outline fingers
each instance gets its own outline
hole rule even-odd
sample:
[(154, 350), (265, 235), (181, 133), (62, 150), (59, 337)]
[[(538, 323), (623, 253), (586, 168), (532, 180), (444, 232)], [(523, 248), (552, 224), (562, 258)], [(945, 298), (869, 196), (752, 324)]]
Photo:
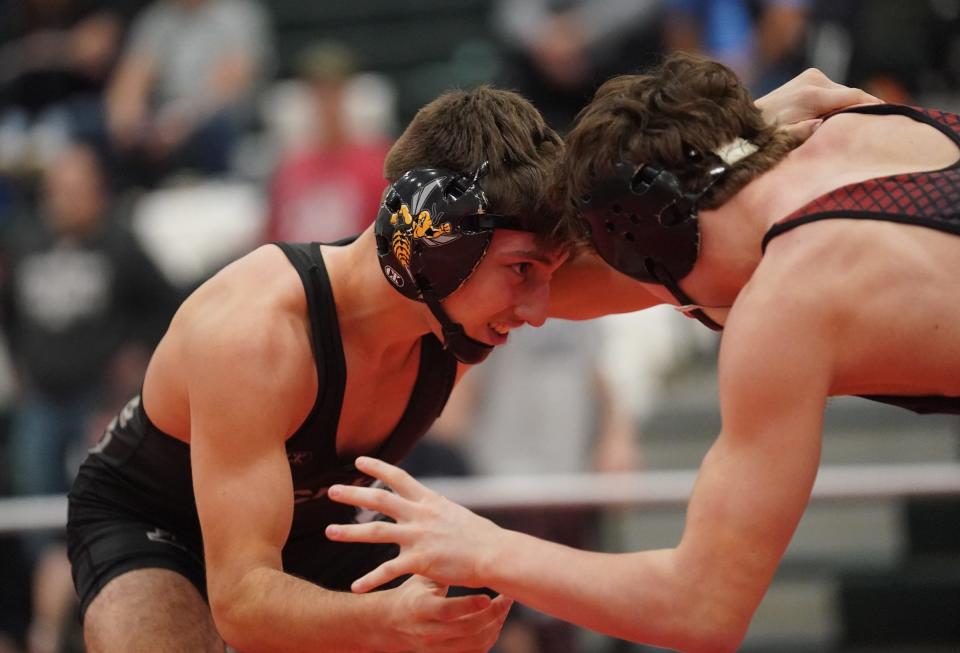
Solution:
[(402, 526), (388, 522), (380, 521), (375, 521), (361, 524), (331, 524), (326, 527), (325, 532), (327, 538), (333, 541), (347, 542), (390, 543), (404, 544), (405, 540)]
[(449, 624), (456, 627), (462, 634), (454, 636), (441, 642), (436, 648), (437, 651), (449, 651), (458, 653), (469, 652), (483, 653), (491, 649), (497, 640), (513, 601), (501, 596), (493, 600), (488, 607), (480, 611), (461, 618)]
[(332, 485), (328, 491), (328, 495), (331, 500), (341, 503), (379, 512), (398, 520), (406, 519), (408, 515), (406, 500), (389, 491), (383, 489), (357, 486), (339, 485)]
[(857, 88), (851, 88), (834, 82), (820, 71), (812, 68), (805, 71), (782, 86), (756, 101), (756, 106), (761, 109), (767, 122), (785, 128), (803, 138), (808, 137), (817, 126), (813, 123), (802, 124), (809, 120), (821, 117), (834, 111), (858, 105), (881, 103), (881, 100)]
[(469, 624), (478, 622), (475, 618), (484, 613), (483, 611), (490, 606), (493, 601), (490, 597), (484, 594), (478, 594), (460, 597), (447, 598), (442, 601), (435, 615), (436, 619), (447, 621), (465, 619), (465, 627), (469, 627)]
[(383, 563), (373, 570), (355, 581), (351, 585), (351, 590), (355, 593), (365, 593), (373, 590), (399, 577), (409, 573), (416, 573), (416, 570), (407, 565), (407, 560), (402, 554), (396, 558)]
[(881, 100), (857, 88), (852, 88), (840, 85), (835, 85), (825, 88), (812, 89), (810, 93), (810, 108), (818, 115), (823, 115), (832, 111), (857, 105), (882, 103)]
[(849, 94), (848, 100), (849, 100), (851, 106), (867, 104), (879, 104), (886, 103), (882, 99), (857, 88), (853, 88), (843, 87), (845, 93)]
[[(502, 621), (506, 616), (513, 604), (513, 600), (501, 595), (491, 599), (482, 594), (474, 596), (482, 596), (487, 597), (487, 605), (482, 608), (471, 613), (467, 613), (459, 617), (460, 622), (467, 630), (476, 630), (481, 628), (491, 620), (498, 620)], [(471, 596), (466, 598), (475, 598)]]
[(364, 456), (356, 458), (356, 465), (357, 469), (385, 483), (398, 493), (402, 497), (416, 501), (431, 492), (403, 470), (395, 466), (377, 459)]

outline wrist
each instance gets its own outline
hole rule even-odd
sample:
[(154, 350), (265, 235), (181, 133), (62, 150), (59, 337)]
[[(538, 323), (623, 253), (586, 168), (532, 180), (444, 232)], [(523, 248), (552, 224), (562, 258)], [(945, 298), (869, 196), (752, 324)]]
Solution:
[(482, 544), (476, 558), (474, 570), (475, 576), (475, 587), (488, 587), (497, 591), (497, 586), (503, 577), (502, 571), (506, 562), (504, 554), (509, 551), (510, 547), (503, 544), (515, 533), (500, 527), (491, 520), (484, 518), (485, 535), (482, 539)]
[(402, 623), (398, 623), (402, 611), (397, 609), (399, 595), (396, 589), (368, 593), (357, 597), (368, 601), (372, 618), (368, 623), (377, 623), (383, 627), (365, 628), (366, 634), (362, 641), (364, 653), (393, 653), (410, 649), (404, 647), (401, 641)]

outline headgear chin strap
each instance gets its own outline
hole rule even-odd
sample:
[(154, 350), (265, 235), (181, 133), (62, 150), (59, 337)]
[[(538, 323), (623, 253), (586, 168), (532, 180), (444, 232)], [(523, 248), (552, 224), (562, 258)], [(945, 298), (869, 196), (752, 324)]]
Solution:
[(494, 214), (487, 211), (489, 203), (479, 181), (489, 167), (485, 162), (470, 176), (443, 169), (419, 168), (408, 171), (387, 190), (375, 222), (375, 232), (381, 269), (392, 286), (408, 298), (424, 302), (441, 325), (444, 346), (462, 363), (473, 364), (483, 361), (494, 347), (467, 336), (461, 324), (452, 321), (440, 302), (461, 286), (472, 274), (486, 253), (496, 228), (529, 231), (517, 216)]
[(461, 363), (472, 365), (484, 361), (493, 350), (494, 346), (475, 339), (467, 335), (462, 325), (454, 322), (443, 309), (439, 301), (434, 298), (433, 292), (427, 291), (424, 295), (424, 300), (431, 312), (441, 325), (444, 347)]
[(593, 244), (602, 258), (615, 269), (641, 282), (664, 285), (683, 307), (691, 307), (684, 312), (714, 330), (720, 330), (721, 326), (707, 316), (679, 286), (678, 282), (690, 273), (697, 260), (700, 247), (698, 202), (717, 180), (727, 172), (727, 166), (721, 163), (709, 170), (710, 179), (705, 187), (695, 192), (685, 191), (676, 175), (658, 166), (621, 162), (614, 166), (614, 173), (596, 181), (589, 196), (579, 199), (578, 208), (588, 225)]

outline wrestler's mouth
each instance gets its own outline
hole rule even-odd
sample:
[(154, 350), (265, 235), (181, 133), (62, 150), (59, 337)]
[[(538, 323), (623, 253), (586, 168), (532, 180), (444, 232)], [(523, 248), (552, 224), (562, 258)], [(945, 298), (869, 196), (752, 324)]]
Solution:
[(503, 344), (507, 341), (510, 331), (520, 325), (519, 324), (500, 322), (491, 322), (487, 324), (488, 333), (490, 340), (490, 344), (499, 345)]

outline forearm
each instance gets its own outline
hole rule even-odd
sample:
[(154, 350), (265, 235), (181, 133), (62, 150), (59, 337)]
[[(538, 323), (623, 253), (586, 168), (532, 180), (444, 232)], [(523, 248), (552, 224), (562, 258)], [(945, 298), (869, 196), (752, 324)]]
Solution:
[(739, 635), (728, 633), (721, 615), (716, 614), (696, 569), (679, 563), (678, 549), (669, 549), (620, 554), (597, 553), (578, 550), (511, 531), (503, 531), (496, 549), (484, 562), (480, 570), (482, 583), (533, 608), (599, 632), (632, 641), (690, 651), (714, 651), (734, 650), (739, 642)]
[(548, 315), (555, 318), (577, 320), (591, 319), (606, 315), (632, 312), (658, 305), (661, 301), (649, 293), (641, 283), (615, 270), (593, 252), (583, 251), (572, 257), (556, 272), (552, 281)]
[(229, 595), (223, 596), (220, 601), (211, 596), (216, 624), (226, 642), (239, 650), (266, 653), (313, 651), (318, 653), (347, 651), (363, 653), (388, 650), (388, 643), (383, 641), (385, 630), (379, 627), (385, 620), (383, 595), (379, 592), (363, 595), (330, 591), (275, 569), (261, 567), (248, 572)]

